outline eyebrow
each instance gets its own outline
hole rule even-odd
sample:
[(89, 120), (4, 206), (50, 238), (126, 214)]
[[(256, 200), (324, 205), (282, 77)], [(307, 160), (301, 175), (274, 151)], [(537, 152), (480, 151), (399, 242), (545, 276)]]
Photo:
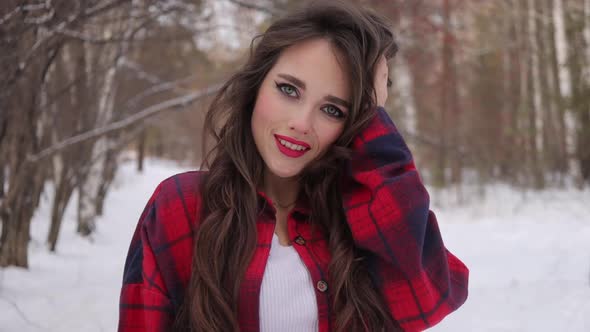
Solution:
[[(280, 74), (276, 75), (292, 83), (300, 88), (304, 90), (306, 89), (306, 85), (303, 81), (298, 78), (288, 74), (278, 73)], [(326, 100), (333, 103), (338, 104), (347, 108), (351, 108), (350, 103), (342, 99), (332, 95), (328, 95), (323, 98)]]

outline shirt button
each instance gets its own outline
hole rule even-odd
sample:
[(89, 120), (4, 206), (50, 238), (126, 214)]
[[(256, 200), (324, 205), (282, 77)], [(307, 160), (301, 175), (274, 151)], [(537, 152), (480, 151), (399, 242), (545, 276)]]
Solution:
[(328, 289), (328, 285), (324, 280), (320, 280), (319, 282), (318, 280), (317, 286), (316, 286), (319, 291), (323, 293), (324, 292)]
[(295, 243), (297, 243), (299, 245), (305, 245), (306, 242), (304, 238), (300, 236), (297, 236), (295, 239)]

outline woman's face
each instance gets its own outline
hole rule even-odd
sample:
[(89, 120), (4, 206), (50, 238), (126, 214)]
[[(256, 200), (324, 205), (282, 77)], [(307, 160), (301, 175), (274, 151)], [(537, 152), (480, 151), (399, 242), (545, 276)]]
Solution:
[(257, 96), (251, 123), (255, 144), (268, 170), (279, 177), (286, 178), (297, 176), (307, 164), (325, 153), (341, 134), (349, 111), (350, 87), (349, 79), (337, 59), (330, 43), (324, 39), (313, 39), (296, 44), (284, 50), (274, 66), (269, 72), (262, 83)]

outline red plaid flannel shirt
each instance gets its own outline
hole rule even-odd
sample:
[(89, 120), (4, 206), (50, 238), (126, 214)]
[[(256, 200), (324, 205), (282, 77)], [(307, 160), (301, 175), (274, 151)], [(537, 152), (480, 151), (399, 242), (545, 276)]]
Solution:
[[(463, 304), (467, 297), (468, 271), (465, 265), (445, 248), (434, 213), (429, 210), (429, 196), (422, 183), (408, 147), (384, 109), (378, 107), (376, 115), (368, 126), (353, 142), (354, 156), (349, 164), (343, 197), (344, 210), (356, 245), (372, 254), (368, 265), (374, 282), (386, 301), (392, 315), (406, 331), (420, 331), (434, 325)], [(165, 331), (169, 330), (190, 276), (193, 244), (193, 226), (197, 225), (201, 198), (196, 190), (202, 173), (194, 171), (176, 175), (162, 182), (154, 192), (141, 216), (131, 242), (125, 266), (120, 302), (119, 331)], [(319, 332), (332, 331), (334, 315), (331, 308), (327, 266), (331, 258), (324, 233), (312, 240), (305, 206), (300, 204), (288, 216), (288, 233), (295, 249), (308, 269), (314, 284), (318, 306)], [(238, 307), (238, 318), (242, 332), (259, 331), (259, 294), (275, 225), (274, 210), (268, 197), (260, 192), (259, 217), (257, 221), (258, 245), (241, 286)]]

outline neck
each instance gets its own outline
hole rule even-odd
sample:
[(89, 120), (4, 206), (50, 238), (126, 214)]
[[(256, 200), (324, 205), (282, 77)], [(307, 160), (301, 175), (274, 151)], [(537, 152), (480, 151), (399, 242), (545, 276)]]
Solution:
[(275, 204), (275, 208), (289, 208), (293, 207), (295, 202), (297, 199), (299, 191), (299, 183), (296, 177), (290, 178), (283, 178), (279, 177), (267, 170), (266, 169), (264, 177), (264, 190), (266, 194)]

